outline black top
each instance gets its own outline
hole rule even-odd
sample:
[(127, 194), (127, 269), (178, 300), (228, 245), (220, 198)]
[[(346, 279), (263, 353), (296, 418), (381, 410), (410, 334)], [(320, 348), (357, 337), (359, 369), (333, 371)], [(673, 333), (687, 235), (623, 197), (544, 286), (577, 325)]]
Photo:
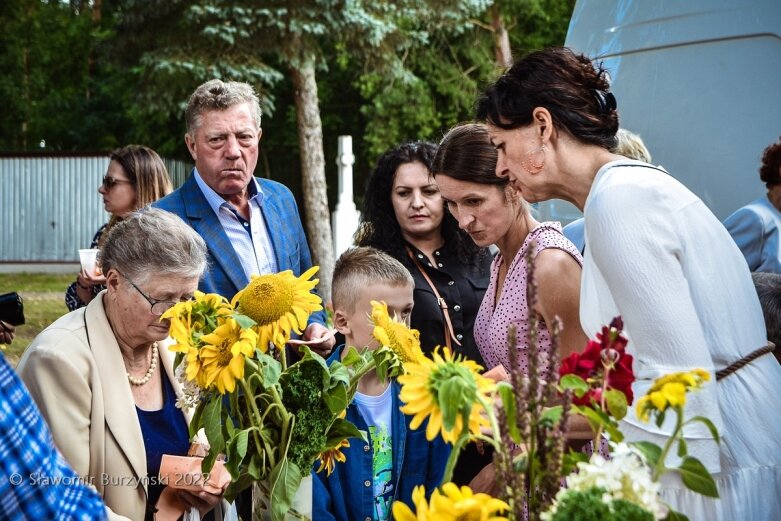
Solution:
[[(459, 260), (454, 249), (446, 245), (433, 253), (438, 265), (433, 266), (425, 255), (413, 246), (409, 245), (413, 253), (448, 305), (451, 320), (456, 337), (461, 343), (460, 347), (453, 342), (454, 351), (484, 366), (484, 362), (474, 341), (473, 330), (475, 319), (489, 282), (492, 256), (488, 251), (472, 265), (467, 265)], [(435, 346), (445, 346), (444, 319), (436, 297), (428, 283), (410, 258), (405, 255), (400, 261), (409, 269), (415, 282), (414, 297), (414, 306), (411, 319), (411, 327), (420, 331), (421, 346), (425, 354), (432, 353)]]

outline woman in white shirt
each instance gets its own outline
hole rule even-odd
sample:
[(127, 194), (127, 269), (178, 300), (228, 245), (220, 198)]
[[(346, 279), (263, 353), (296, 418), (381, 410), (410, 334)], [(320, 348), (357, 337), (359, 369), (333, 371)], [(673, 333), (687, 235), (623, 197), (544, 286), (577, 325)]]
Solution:
[[(685, 489), (676, 473), (667, 474), (663, 481), (663, 499), (692, 519), (726, 520), (747, 519), (781, 519), (781, 447), (776, 439), (781, 431), (781, 392), (781, 368), (767, 352), (763, 316), (746, 262), (724, 227), (699, 198), (668, 174), (648, 164), (611, 153), (619, 123), (615, 97), (610, 92), (606, 70), (566, 48), (552, 48), (527, 55), (488, 88), (478, 103), (478, 118), (488, 120), (492, 142), (499, 152), (497, 175), (508, 176), (530, 203), (555, 198), (568, 200), (584, 212), (586, 251), (582, 280), (580, 313), (583, 329), (592, 336), (615, 316), (621, 314), (630, 340), (628, 349), (635, 357), (635, 397), (644, 394), (655, 377), (669, 372), (703, 368), (713, 375), (705, 388), (688, 396), (686, 417), (701, 415), (711, 418), (723, 436), (719, 445), (698, 422), (685, 431), (689, 453), (704, 463), (717, 482), (721, 499), (710, 499)], [(672, 428), (672, 417), (660, 428), (638, 421), (632, 410), (621, 426), (630, 441), (645, 439), (660, 444)], [(753, 357), (749, 364), (717, 381), (715, 373), (739, 360)], [(671, 456), (668, 467), (678, 464)]]

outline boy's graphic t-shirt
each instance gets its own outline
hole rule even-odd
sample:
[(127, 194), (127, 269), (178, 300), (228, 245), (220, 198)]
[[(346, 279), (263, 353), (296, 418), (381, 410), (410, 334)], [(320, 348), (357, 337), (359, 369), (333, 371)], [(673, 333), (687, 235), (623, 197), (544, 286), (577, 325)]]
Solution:
[(393, 495), (393, 462), (392, 439), (392, 386), (388, 385), (383, 393), (378, 396), (371, 396), (356, 392), (354, 400), (368, 427), (370, 440), (372, 447), (373, 467), (374, 519), (378, 521), (390, 520)]

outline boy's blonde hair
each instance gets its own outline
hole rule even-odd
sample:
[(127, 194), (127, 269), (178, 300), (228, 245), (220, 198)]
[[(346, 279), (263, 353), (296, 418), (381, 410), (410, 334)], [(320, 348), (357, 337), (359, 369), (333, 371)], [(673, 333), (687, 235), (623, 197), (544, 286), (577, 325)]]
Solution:
[(616, 134), (617, 144), (611, 151), (616, 154), (622, 155), (630, 159), (642, 161), (647, 163), (651, 163), (651, 155), (640, 136), (624, 128), (620, 128)]
[(354, 247), (345, 251), (336, 262), (334, 269), (332, 283), (332, 301), (334, 311), (340, 310), (347, 313), (354, 312), (356, 297), (361, 289), (373, 284), (382, 283), (392, 286), (409, 286), (414, 287), (414, 281), (409, 271), (397, 260), (386, 253), (371, 247)]

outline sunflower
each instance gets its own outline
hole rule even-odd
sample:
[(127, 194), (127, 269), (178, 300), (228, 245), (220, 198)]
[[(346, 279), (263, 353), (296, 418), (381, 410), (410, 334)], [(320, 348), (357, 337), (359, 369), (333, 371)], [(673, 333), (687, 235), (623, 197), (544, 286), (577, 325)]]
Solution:
[(454, 443), (464, 428), (464, 413), (468, 413), (468, 429), (473, 434), (479, 434), (482, 427), (490, 424), (483, 414), (479, 397), (485, 402), (494, 387), (494, 383), (480, 374), (481, 367), (473, 361), (456, 358), (448, 348), (443, 349), (443, 357), (436, 348), (433, 354), (433, 360), (423, 357), (407, 366), (407, 374), (397, 377), (402, 386), (400, 398), (405, 404), (401, 409), (404, 414), (414, 415), (409, 427), (416, 430), (427, 417), (426, 438), (431, 441), (440, 433), (446, 442)]
[(393, 506), (393, 516), (398, 521), (426, 521), (430, 520), (447, 521), (473, 520), (478, 521), (507, 521), (507, 518), (498, 514), (509, 510), (509, 504), (483, 493), (475, 493), (467, 486), (459, 487), (451, 482), (443, 485), (432, 493), (430, 503), (426, 503), (424, 486), (419, 486), (414, 489), (412, 499), (416, 509), (415, 515), (404, 503), (395, 502)]
[(272, 343), (281, 350), (290, 338), (291, 330), (299, 334), (306, 328), (308, 318), (311, 313), (322, 310), (321, 298), (310, 291), (318, 284), (319, 279), (310, 279), (320, 267), (314, 266), (297, 278), (291, 270), (273, 274), (255, 275), (247, 286), (235, 295), (232, 302), (238, 313), (246, 315), (258, 324), (253, 327), (259, 336), (259, 345), (265, 353), (270, 342)]
[(680, 372), (668, 374), (656, 379), (645, 395), (638, 400), (636, 407), (638, 417), (644, 421), (648, 421), (651, 415), (662, 414), (669, 408), (682, 408), (686, 402), (686, 393), (699, 388), (710, 379), (710, 373), (701, 369), (695, 369), (688, 372)]
[(194, 344), (191, 333), (191, 317), (193, 301), (179, 302), (161, 315), (160, 321), (166, 320), (170, 320), (169, 332), (169, 336), (177, 342), (168, 347), (171, 351), (185, 353), (194, 348)]
[(215, 384), (220, 393), (233, 392), (235, 388), (237, 379), (241, 379), (244, 375), (245, 357), (254, 355), (258, 340), (258, 334), (251, 329), (242, 329), (234, 319), (228, 318), (211, 333), (201, 337), (202, 346), (197, 354), (188, 353), (187, 360), (187, 375), (189, 379), (194, 380), (203, 388), (208, 388)]
[(413, 489), (412, 500), (416, 510), (416, 514), (412, 512), (408, 506), (399, 501), (394, 501), (392, 508), (393, 518), (397, 521), (426, 521), (428, 518), (428, 505), (425, 494), (425, 489), (423, 485), (419, 485)]
[(346, 455), (340, 450), (343, 448), (348, 448), (350, 444), (348, 439), (344, 439), (336, 446), (323, 452), (319, 457), (320, 465), (316, 472), (319, 473), (325, 469), (327, 473), (327, 476), (330, 476), (334, 469), (337, 462), (346, 462)]
[(391, 318), (388, 313), (387, 304), (383, 302), (371, 301), (372, 308), (371, 319), (374, 327), (372, 336), (383, 346), (389, 347), (404, 365), (419, 361), (424, 356), (420, 346), (419, 331), (410, 328), (402, 322)]
[(165, 312), (159, 320), (170, 320), (169, 335), (177, 342), (168, 348), (172, 351), (186, 353), (193, 349), (199, 349), (200, 343), (196, 338), (197, 334), (202, 334), (206, 331), (211, 331), (217, 327), (220, 317), (224, 317), (233, 313), (233, 308), (224, 297), (217, 294), (206, 294), (196, 290), (193, 300), (178, 303)]

